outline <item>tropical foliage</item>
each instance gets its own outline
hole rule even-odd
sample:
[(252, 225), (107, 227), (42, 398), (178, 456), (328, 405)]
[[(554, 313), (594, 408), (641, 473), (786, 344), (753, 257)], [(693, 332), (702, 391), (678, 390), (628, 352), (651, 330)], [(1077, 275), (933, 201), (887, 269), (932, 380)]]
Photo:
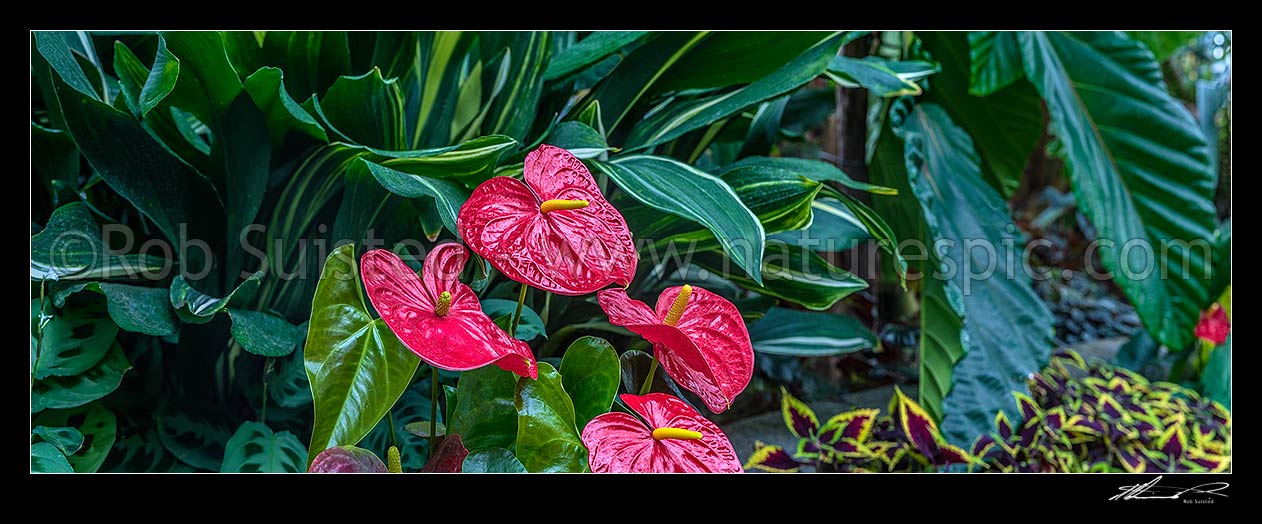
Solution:
[[(1228, 457), (1230, 389), (1230, 337), (1196, 327), (1213, 302), (1230, 314), (1230, 217), (1214, 204), (1230, 166), (1217, 134), (1231, 88), (1219, 69), (1199, 76), (1194, 114), (1173, 94), (1188, 88), (1165, 78), (1161, 63), (1209, 34), (839, 32), (34, 32), (31, 36), (31, 465), (36, 472), (563, 471), (734, 471), (741, 462), (711, 415), (728, 412), (777, 361), (883, 351), (878, 323), (852, 314), (869, 290), (915, 304), (917, 401), (899, 390), (883, 417), (867, 409), (819, 422), (806, 406), (784, 393), (785, 418), (802, 443), (794, 451), (761, 447), (748, 467), (791, 469), (804, 460), (843, 470), (1020, 469), (1044, 456), (996, 458), (994, 449), (967, 450), (977, 437), (995, 431), (995, 414), (1043, 427), (1051, 410), (1085, 394), (1070, 376), (1032, 403), (1011, 402), (1021, 380), (1054, 362), (1053, 315), (1030, 285), (1025, 237), (1009, 209), (1034, 155), (1062, 161), (1075, 206), (1101, 243), (1093, 258), (1133, 308), (1144, 329), (1121, 352), (1131, 368), (1156, 365), (1203, 394), (1155, 408), (1155, 386), (1123, 370), (1098, 371), (1106, 387), (1119, 376), (1155, 432), (1108, 436), (1155, 469), (1190, 468), (1205, 456)], [(840, 159), (810, 146), (813, 135), (832, 124), (839, 92), (862, 94), (858, 117), (845, 122), (853, 147)], [(1037, 446), (1083, 470), (1107, 461), (1046, 430)], [(658, 449), (644, 463), (597, 450), (597, 441)], [(878, 275), (859, 275), (851, 262), (864, 252), (879, 253)], [(1167, 419), (1199, 406), (1223, 417)], [(983, 241), (994, 249), (981, 257), (970, 246)]]

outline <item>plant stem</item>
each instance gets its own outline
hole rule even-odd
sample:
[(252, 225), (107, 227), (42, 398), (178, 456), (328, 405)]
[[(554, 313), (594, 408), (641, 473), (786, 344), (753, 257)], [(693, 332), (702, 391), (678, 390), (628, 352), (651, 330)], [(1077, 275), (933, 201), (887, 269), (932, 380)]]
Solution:
[(431, 366), (432, 371), (431, 384), (431, 401), (430, 434), (430, 455), (432, 456), (437, 447), (436, 423), (438, 400), (437, 398), (439, 389), (439, 378), (437, 368)]
[(528, 288), (528, 285), (523, 283), (520, 291), (515, 313), (513, 319), (509, 333), (510, 337), (515, 337), (515, 334), (520, 321), (523, 306)]
[(640, 389), (639, 394), (642, 396), (648, 394), (651, 390), (653, 381), (655, 377), (655, 373), (658, 367), (658, 360), (653, 356), (650, 368), (645, 380)]
[(550, 309), (550, 305), (553, 293), (549, 292), (545, 292), (545, 299), (544, 304), (541, 315), (541, 318), (544, 324), (545, 330), (549, 323)]
[(396, 438), (395, 426), (393, 418), (392, 410), (387, 410), (387, 416), (390, 433), (391, 445), (398, 448)]

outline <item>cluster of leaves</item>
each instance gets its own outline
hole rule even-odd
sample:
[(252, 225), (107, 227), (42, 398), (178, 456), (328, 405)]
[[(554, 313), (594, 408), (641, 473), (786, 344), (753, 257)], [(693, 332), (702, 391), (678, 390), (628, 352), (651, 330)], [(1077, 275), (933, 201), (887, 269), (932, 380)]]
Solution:
[(837, 414), (829, 419), (821, 426), (815, 413), (809, 406), (782, 389), (782, 412), (786, 426), (800, 440), (792, 454), (782, 447), (759, 442), (745, 467), (772, 472), (795, 472), (808, 463), (821, 471), (862, 472), (892, 472), (931, 471), (954, 464), (972, 464), (977, 460), (965, 450), (947, 443), (934, 421), (923, 408), (896, 387), (894, 395), (890, 400), (886, 415), (882, 416), (879, 409), (861, 408)]
[(1048, 366), (1028, 380), (1029, 395), (1016, 393), (1016, 403), (1022, 417), (1011, 422), (1002, 411), (995, 417), (995, 433), (978, 437), (971, 452), (981, 459), (985, 471), (1013, 472), (1220, 472), (1230, 466), (1230, 414), (1221, 403), (1199, 396), (1195, 391), (1169, 382), (1152, 382), (1129, 370), (1100, 363), (1087, 363), (1075, 351), (1062, 351), (1053, 356)]

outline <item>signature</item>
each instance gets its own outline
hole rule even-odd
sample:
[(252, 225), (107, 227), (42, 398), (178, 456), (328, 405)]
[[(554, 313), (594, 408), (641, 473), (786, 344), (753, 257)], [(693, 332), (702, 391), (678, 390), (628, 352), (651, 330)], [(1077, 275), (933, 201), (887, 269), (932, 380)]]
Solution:
[(1119, 487), (1120, 492), (1109, 499), (1110, 501), (1117, 500), (1143, 500), (1147, 499), (1170, 500), (1178, 500), (1185, 495), (1194, 495), (1226, 497), (1225, 493), (1219, 492), (1230, 485), (1225, 482), (1212, 482), (1189, 488), (1156, 485), (1161, 481), (1162, 476), (1158, 476), (1147, 483)]

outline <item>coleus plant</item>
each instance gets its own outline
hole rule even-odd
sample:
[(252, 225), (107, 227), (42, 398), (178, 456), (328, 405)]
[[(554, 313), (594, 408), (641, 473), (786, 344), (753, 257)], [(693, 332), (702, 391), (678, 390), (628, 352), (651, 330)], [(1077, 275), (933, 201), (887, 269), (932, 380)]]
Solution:
[(971, 451), (981, 459), (983, 471), (1062, 472), (1219, 472), (1230, 466), (1231, 416), (1224, 406), (1185, 387), (1166, 382), (1152, 382), (1130, 370), (1097, 362), (1087, 363), (1077, 352), (1067, 350), (1056, 353), (1047, 367), (1028, 380), (1029, 394), (1014, 394), (1022, 418), (1010, 421), (1002, 411), (995, 416), (995, 433), (979, 436)]
[(879, 409), (859, 408), (835, 415), (821, 425), (814, 411), (783, 388), (781, 410), (786, 426), (799, 439), (795, 449), (790, 451), (780, 446), (759, 443), (744, 467), (771, 472), (797, 472), (805, 465), (812, 465), (819, 471), (862, 472), (933, 471), (945, 466), (971, 464), (977, 461), (970, 453), (946, 442), (934, 421), (921, 406), (896, 387), (885, 416), (881, 416)]

